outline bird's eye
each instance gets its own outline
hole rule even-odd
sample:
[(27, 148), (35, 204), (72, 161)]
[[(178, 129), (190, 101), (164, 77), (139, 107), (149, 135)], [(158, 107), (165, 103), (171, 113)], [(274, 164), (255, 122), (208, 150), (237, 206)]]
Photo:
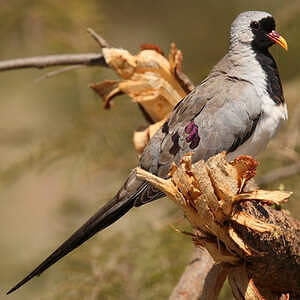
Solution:
[(251, 28), (256, 30), (259, 29), (259, 23), (257, 21), (253, 21), (253, 23), (252, 21), (250, 25), (251, 27)]

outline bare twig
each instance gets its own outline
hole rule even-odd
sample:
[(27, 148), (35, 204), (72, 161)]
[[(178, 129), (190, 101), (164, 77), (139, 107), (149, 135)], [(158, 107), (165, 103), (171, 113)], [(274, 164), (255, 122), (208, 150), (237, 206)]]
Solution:
[(28, 68), (36, 68), (41, 69), (46, 67), (68, 65), (78, 65), (97, 66), (108, 67), (102, 54), (94, 53), (88, 53), (84, 54), (71, 54), (55, 55), (34, 57), (17, 59), (2, 61), (0, 61), (0, 71), (4, 71), (17, 69)]
[(294, 146), (292, 147), (282, 147), (282, 144), (281, 144), (277, 142), (277, 146), (278, 147), (274, 148), (274, 152), (278, 153), (278, 154), (291, 160), (295, 162), (299, 162), (300, 160), (300, 156), (298, 152), (296, 151)]
[(285, 178), (296, 174), (300, 172), (300, 164), (299, 162), (294, 164), (280, 168), (273, 170), (265, 175), (256, 179), (256, 183), (259, 185), (265, 185), (273, 182), (277, 180)]
[(193, 260), (186, 268), (175, 288), (173, 290), (169, 300), (216, 300), (226, 278), (229, 269), (225, 267), (224, 264), (220, 264), (216, 265), (214, 261), (208, 252), (204, 249), (196, 248), (193, 255)]
[(43, 80), (57, 75), (65, 72), (73, 70), (79, 68), (83, 67), (85, 65), (76, 65), (72, 66), (68, 66), (55, 71), (49, 72), (37, 78), (35, 81), (37, 83)]
[(300, 107), (298, 106), (297, 105), (294, 109), (294, 111), (291, 120), (289, 124), (288, 136), (288, 137), (286, 140), (287, 144), (286, 145), (287, 147), (293, 149), (294, 151), (298, 143), (299, 129), (298, 123), (299, 121), (300, 111)]
[[(38, 69), (54, 66), (70, 65), (71, 66), (77, 65), (96, 66), (101, 66), (108, 67), (103, 55), (96, 53), (87, 53), (85, 54), (71, 54), (55, 55), (24, 58), (2, 61), (0, 61), (0, 71), (4, 71), (17, 69), (28, 68), (40, 68)], [(99, 35), (92, 29), (88, 27), (87, 32), (94, 38), (101, 48), (109, 48), (110, 46), (104, 38)], [(73, 69), (74, 68), (67, 68), (60, 71), (51, 72), (44, 77), (40, 78), (43, 79), (59, 74), (59, 73)]]
[(88, 33), (92, 36), (94, 40), (98, 43), (101, 48), (109, 48), (111, 47), (107, 41), (98, 34), (92, 29), (91, 28), (87, 28)]

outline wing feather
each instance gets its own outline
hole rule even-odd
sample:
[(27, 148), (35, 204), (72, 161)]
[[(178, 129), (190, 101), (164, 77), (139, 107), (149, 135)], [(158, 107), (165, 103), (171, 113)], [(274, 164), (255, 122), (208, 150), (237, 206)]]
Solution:
[(167, 177), (170, 165), (173, 162), (179, 163), (180, 159), (188, 152), (194, 152), (193, 157), (193, 161), (204, 160), (224, 150), (229, 152), (234, 151), (237, 147), (245, 142), (251, 135), (255, 129), (261, 113), (261, 101), (254, 88), (249, 82), (243, 81), (233, 81), (229, 80), (223, 75), (208, 78), (181, 101), (177, 105), (167, 121), (151, 140), (149, 144), (146, 148), (140, 160), (140, 166), (162, 177)]

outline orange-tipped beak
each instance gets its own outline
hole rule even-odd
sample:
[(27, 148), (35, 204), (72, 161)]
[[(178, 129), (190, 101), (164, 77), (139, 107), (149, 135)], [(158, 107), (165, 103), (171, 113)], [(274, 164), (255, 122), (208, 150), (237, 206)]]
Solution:
[(272, 32), (267, 34), (268, 37), (273, 41), (279, 45), (287, 51), (288, 49), (288, 45), (285, 39), (279, 34), (275, 31), (273, 30)]

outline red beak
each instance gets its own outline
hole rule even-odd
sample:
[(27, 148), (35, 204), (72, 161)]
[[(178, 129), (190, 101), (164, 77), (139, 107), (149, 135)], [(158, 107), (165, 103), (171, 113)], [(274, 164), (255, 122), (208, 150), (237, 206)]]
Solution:
[(288, 49), (288, 45), (285, 39), (279, 34), (274, 30), (266, 35), (273, 41), (279, 45), (287, 51)]

